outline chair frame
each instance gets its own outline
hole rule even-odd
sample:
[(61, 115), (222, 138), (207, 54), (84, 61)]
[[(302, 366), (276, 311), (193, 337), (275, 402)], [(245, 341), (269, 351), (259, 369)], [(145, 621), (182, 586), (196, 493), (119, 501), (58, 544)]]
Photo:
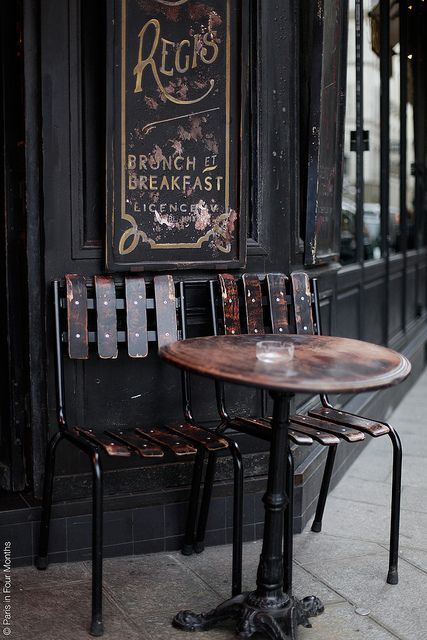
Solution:
[[(47, 444), (42, 515), (41, 520), (38, 555), (36, 559), (36, 567), (42, 571), (48, 568), (48, 549), (56, 455), (58, 446), (63, 440), (67, 440), (81, 450), (89, 457), (92, 473), (92, 601), (90, 635), (101, 636), (104, 630), (102, 611), (103, 520), (103, 477), (101, 453), (111, 451), (103, 447), (104, 443), (100, 435), (92, 434), (89, 440), (86, 433), (69, 427), (66, 417), (65, 396), (64, 346), (65, 338), (62, 328), (61, 311), (63, 298), (60, 293), (61, 280), (53, 280), (53, 291), (55, 334), (56, 394), (57, 420), (59, 429)], [(218, 439), (214, 432), (196, 423), (193, 414), (191, 398), (191, 382), (189, 373), (182, 371), (182, 389), (183, 414), (188, 426), (193, 425), (198, 433), (207, 435), (196, 441), (184, 433), (178, 437), (189, 447), (194, 449), (195, 456), (184, 541), (184, 554), (192, 546), (197, 518), (197, 508), (206, 452), (211, 450), (204, 440), (214, 443)], [(241, 591), (241, 576), (243, 469), (241, 456), (238, 445), (234, 440), (222, 435), (232, 457), (234, 474), (233, 531), (232, 596)], [(181, 333), (175, 337), (185, 339), (186, 333), (185, 282), (179, 282), (180, 294), (174, 305), (180, 313)], [(107, 432), (115, 441), (110, 443), (113, 453), (121, 455), (130, 455), (130, 448), (124, 445), (114, 433)], [(147, 332), (147, 340), (160, 342), (159, 330), (154, 336), (152, 332)], [(171, 276), (157, 276), (158, 280), (169, 278), (168, 285), (175, 284)], [(126, 337), (119, 337), (118, 342), (126, 342)], [(69, 318), (67, 318), (67, 328), (69, 331)], [(173, 338), (167, 331), (168, 338)], [(172, 432), (176, 441), (177, 436)], [(115, 287), (114, 280), (110, 279)]]

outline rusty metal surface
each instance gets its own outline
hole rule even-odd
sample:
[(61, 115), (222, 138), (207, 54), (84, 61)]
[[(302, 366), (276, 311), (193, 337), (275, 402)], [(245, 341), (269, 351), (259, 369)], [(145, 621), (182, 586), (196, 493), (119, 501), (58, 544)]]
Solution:
[(295, 350), (293, 359), (287, 362), (265, 363), (256, 359), (256, 345), (263, 337), (243, 335), (234, 336), (216, 336), (195, 338), (168, 345), (160, 350), (160, 355), (170, 363), (197, 373), (230, 382), (241, 383), (256, 387), (293, 392), (350, 393), (382, 388), (397, 384), (406, 378), (410, 373), (411, 365), (405, 357), (390, 349), (362, 341), (336, 337), (291, 335), (280, 338), (275, 334), (274, 339), (291, 342)]
[(70, 358), (79, 359), (88, 359), (88, 338), (87, 315), (87, 291), (85, 279), (82, 275), (68, 274), (65, 276), (67, 295), (67, 317), (68, 339), (68, 353)]

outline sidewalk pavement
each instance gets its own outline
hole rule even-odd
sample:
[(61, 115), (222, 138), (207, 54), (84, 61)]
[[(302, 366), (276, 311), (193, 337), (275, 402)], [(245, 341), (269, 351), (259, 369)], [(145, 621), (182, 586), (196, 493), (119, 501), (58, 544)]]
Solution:
[[(427, 640), (427, 439), (424, 434), (427, 411), (427, 370), (389, 419), (401, 435), (404, 453), (399, 584), (393, 587), (385, 583), (387, 573), (391, 475), (391, 446), (388, 438), (381, 438), (369, 444), (328, 499), (322, 533), (314, 534), (308, 529), (295, 537), (295, 559), (294, 582), (296, 596), (317, 595), (325, 602), (325, 614), (312, 620), (313, 629), (299, 629), (299, 640)], [(208, 610), (230, 595), (230, 569), (231, 547), (210, 547), (200, 556), (185, 557), (176, 552), (105, 560), (104, 566), (105, 640), (181, 640), (189, 636), (169, 625), (173, 616), (179, 609)], [(90, 563), (81, 562), (67, 565), (53, 565), (44, 573), (32, 568), (16, 569), (13, 574), (13, 640), (80, 640), (88, 638), (90, 591)], [(253, 589), (261, 544), (251, 542), (244, 546), (244, 588)], [(201, 634), (191, 634), (191, 639), (227, 640), (234, 637), (232, 623)]]

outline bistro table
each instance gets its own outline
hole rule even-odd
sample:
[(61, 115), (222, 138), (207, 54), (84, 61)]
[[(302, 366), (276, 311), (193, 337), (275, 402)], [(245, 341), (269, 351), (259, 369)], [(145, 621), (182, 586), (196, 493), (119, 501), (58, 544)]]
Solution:
[[(181, 611), (174, 617), (173, 625), (188, 632), (206, 630), (227, 619), (233, 619), (237, 621), (236, 634), (247, 639), (259, 631), (272, 640), (297, 639), (297, 625), (310, 627), (309, 618), (323, 612), (323, 604), (313, 595), (300, 600), (283, 590), (284, 562), (283, 549), (284, 523), (283, 513), (287, 506), (288, 500), (285, 490), (290, 402), (295, 393), (355, 393), (388, 387), (400, 383), (410, 374), (411, 365), (405, 357), (390, 349), (362, 341), (337, 337), (304, 335), (270, 336), (237, 335), (202, 337), (171, 343), (160, 350), (160, 356), (169, 363), (193, 372), (227, 382), (248, 385), (268, 390), (274, 402), (267, 487), (263, 500), (265, 507), (265, 520), (262, 549), (259, 563), (255, 590), (240, 594), (224, 602), (208, 613), (197, 614), (190, 611)], [(294, 355), (290, 361), (267, 363), (256, 358), (256, 343), (266, 339), (284, 341), (294, 346)]]

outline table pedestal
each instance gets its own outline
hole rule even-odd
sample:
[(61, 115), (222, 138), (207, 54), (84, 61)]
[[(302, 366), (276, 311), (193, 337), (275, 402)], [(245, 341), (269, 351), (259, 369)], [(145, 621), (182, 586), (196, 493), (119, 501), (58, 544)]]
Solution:
[(208, 613), (196, 614), (190, 611), (180, 611), (173, 620), (174, 626), (187, 631), (204, 631), (227, 619), (237, 620), (236, 632), (240, 637), (248, 638), (258, 631), (273, 640), (297, 639), (297, 625), (310, 626), (309, 617), (323, 613), (323, 606), (320, 600), (314, 596), (310, 596), (300, 601), (283, 590), (284, 567), (283, 560), (284, 511), (289, 501), (285, 491), (285, 484), (288, 444), (289, 409), (291, 394), (279, 392), (271, 392), (274, 403), (267, 490), (263, 499), (265, 506), (265, 520), (262, 550), (257, 575), (257, 587), (255, 591), (241, 594), (226, 601)]

